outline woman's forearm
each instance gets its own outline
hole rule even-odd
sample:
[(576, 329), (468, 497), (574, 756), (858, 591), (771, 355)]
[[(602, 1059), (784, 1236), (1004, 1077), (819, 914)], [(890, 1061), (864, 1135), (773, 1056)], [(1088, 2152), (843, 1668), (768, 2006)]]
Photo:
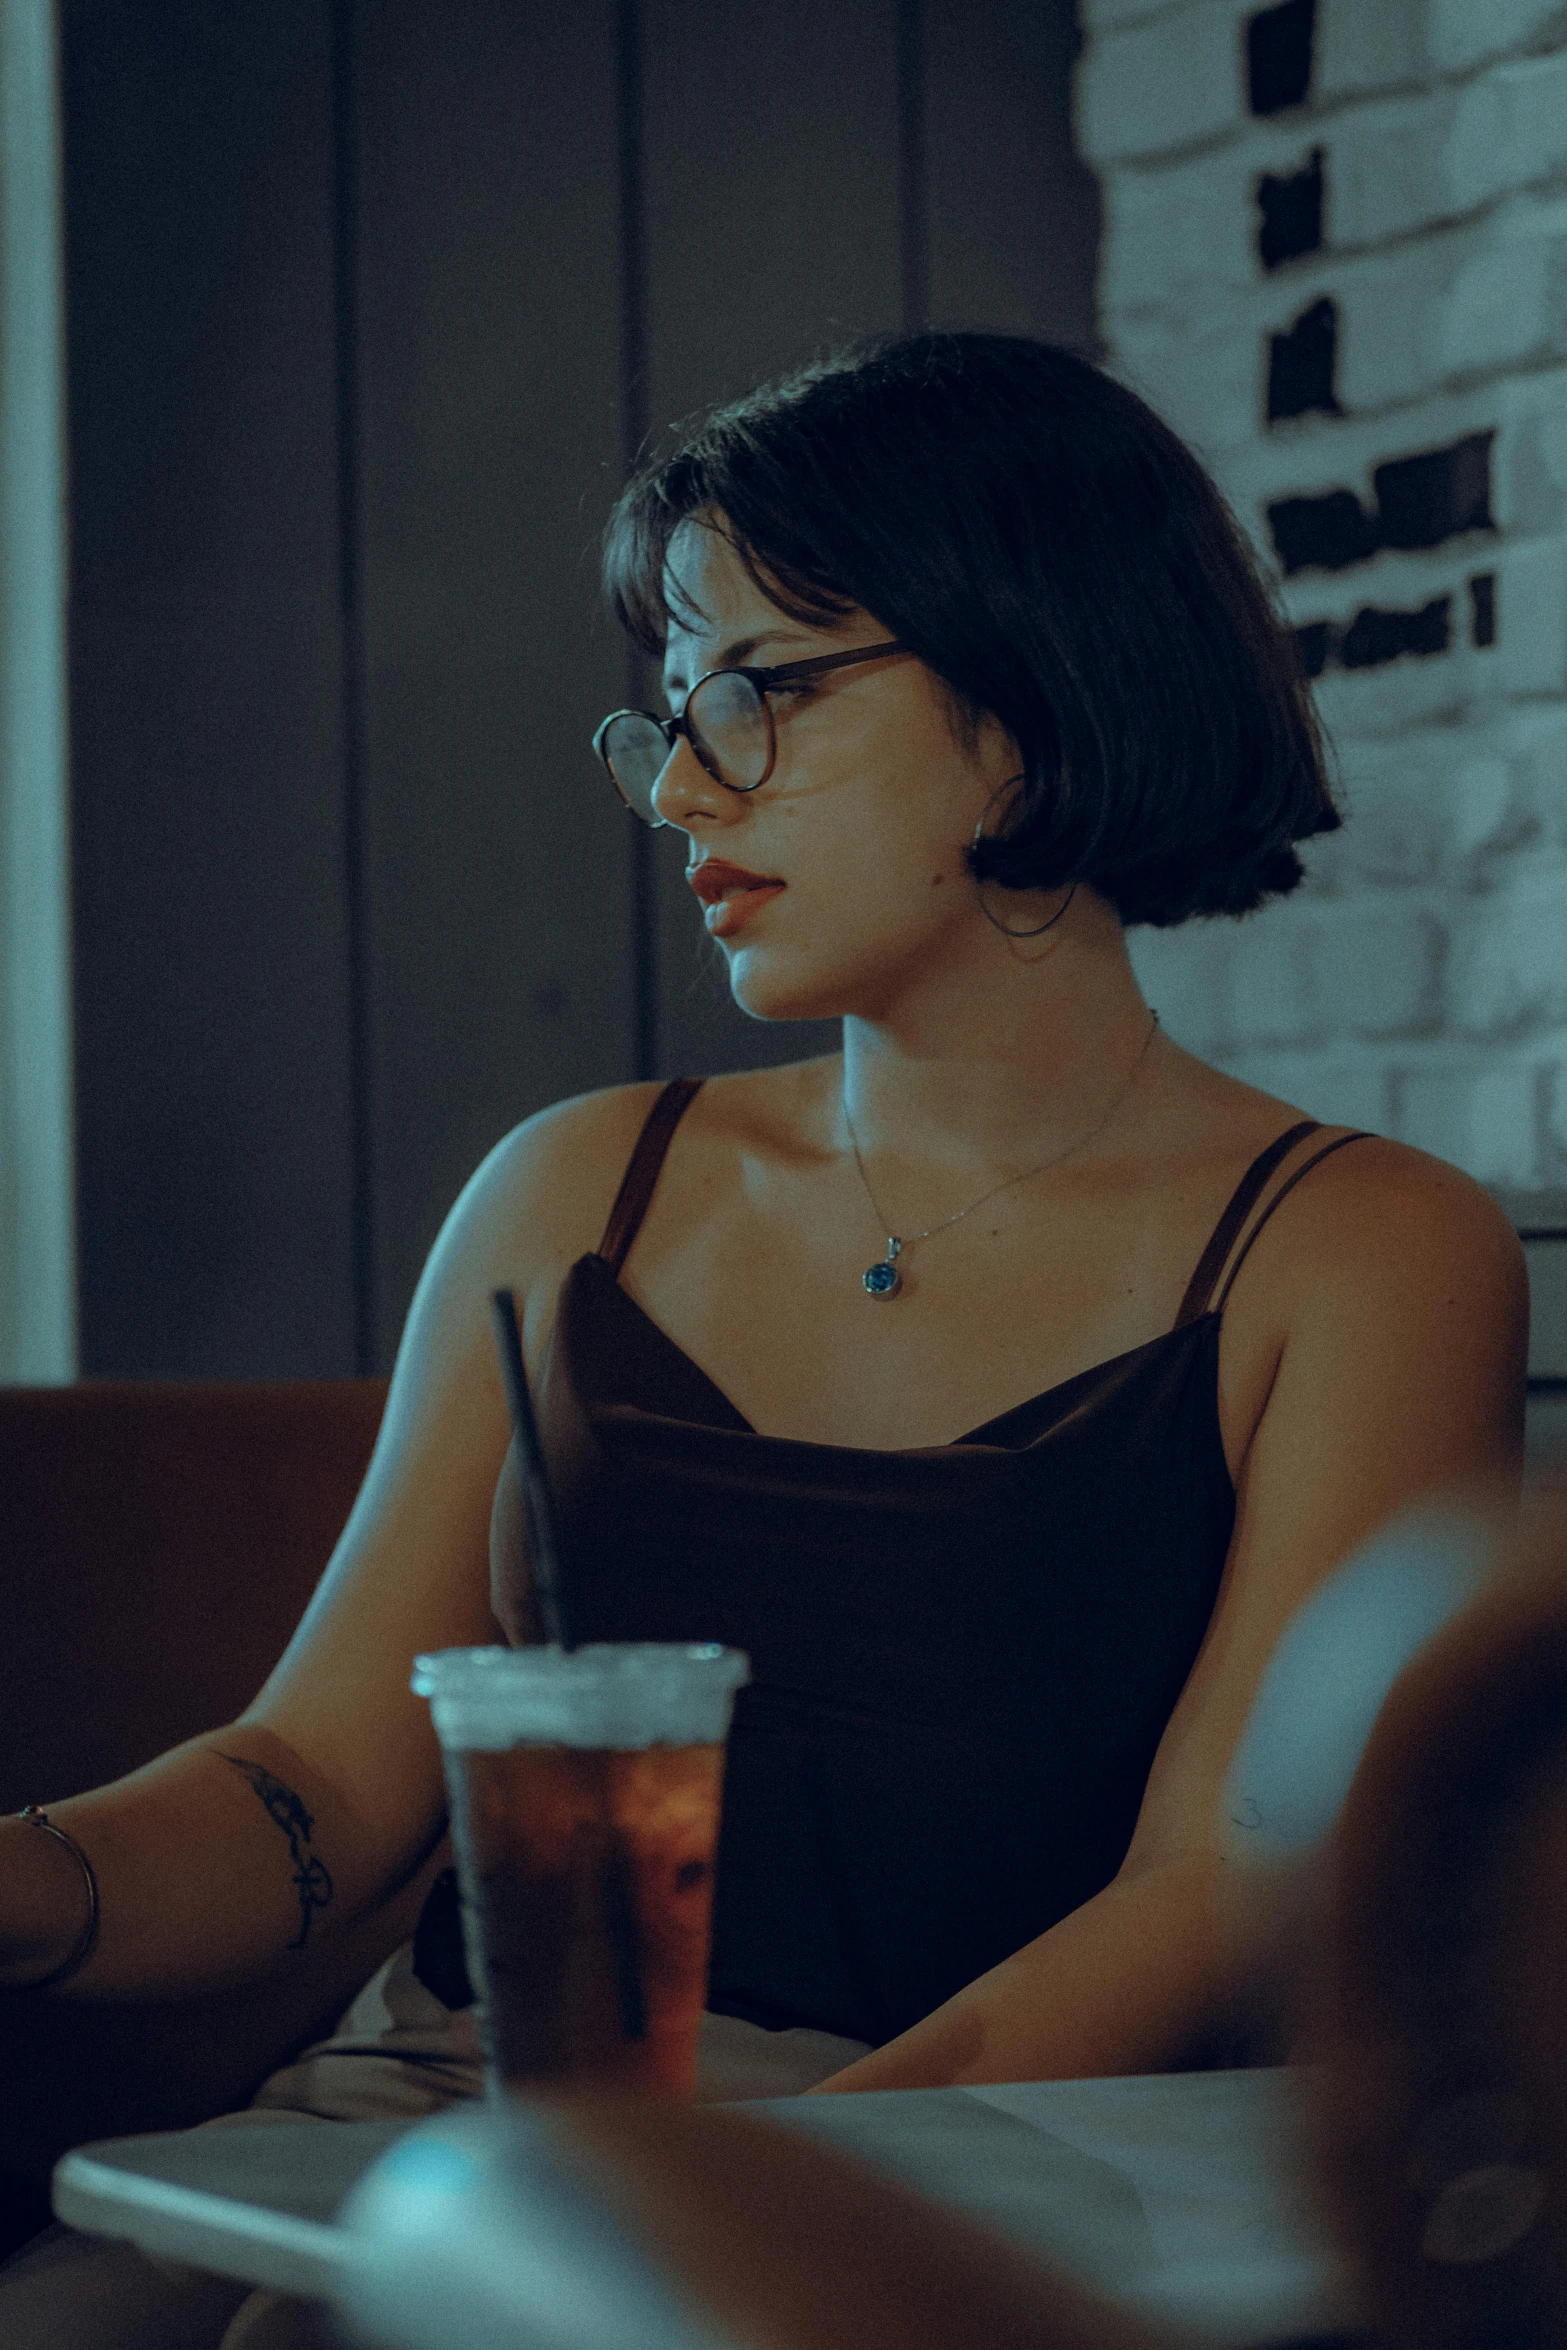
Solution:
[[(302, 1954), (392, 1897), (417, 1869), (441, 1828), (438, 1818), (400, 1855), (379, 1854), (341, 1796), (273, 1732), (251, 1724), (205, 1735), (108, 1787), (48, 1807), (49, 1819), (76, 1839), (97, 1877), (101, 1920), (93, 1954), (59, 1994), (69, 1998), (179, 1998), (248, 1979), (291, 1954)], [(0, 1990), (25, 1988), (65, 1960), (78, 1941), (87, 1911), (81, 1868), (59, 1840), (18, 1819), (0, 1820)]]
[(957, 1994), (917, 2025), (822, 2084), (830, 2092), (1120, 2075), (1163, 2069), (1178, 2063), (1218, 2017), (1237, 1967), (1227, 1947), (1222, 1863), (1202, 1859), (1173, 1862), (1118, 1879), (1044, 1935)]

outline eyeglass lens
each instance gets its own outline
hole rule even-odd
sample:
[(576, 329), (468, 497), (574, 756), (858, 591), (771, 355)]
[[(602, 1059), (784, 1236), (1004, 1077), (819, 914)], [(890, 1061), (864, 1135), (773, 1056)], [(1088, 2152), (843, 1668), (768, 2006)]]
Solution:
[[(766, 705), (752, 681), (737, 672), (719, 672), (702, 683), (691, 696), (685, 712), (692, 747), (710, 773), (734, 791), (755, 789), (766, 772), (770, 748)], [(652, 824), (660, 821), (653, 803), (653, 790), (672, 753), (664, 734), (653, 720), (635, 712), (615, 720), (604, 738), (603, 752), (616, 782), (633, 811)]]

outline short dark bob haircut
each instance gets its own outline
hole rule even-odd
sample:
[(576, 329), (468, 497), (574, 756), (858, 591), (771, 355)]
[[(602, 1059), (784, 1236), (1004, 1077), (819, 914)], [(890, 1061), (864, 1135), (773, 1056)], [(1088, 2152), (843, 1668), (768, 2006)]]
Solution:
[(1293, 843), (1339, 826), (1306, 676), (1237, 521), (1194, 456), (1141, 399), (1083, 358), (1033, 339), (984, 333), (931, 332), (861, 341), (716, 411), (670, 455), (643, 468), (619, 498), (606, 535), (605, 584), (620, 620), (648, 654), (663, 650), (675, 589), (665, 563), (675, 529), (694, 516), (723, 531), (766, 597), (795, 621), (822, 626), (859, 607), (912, 649), (946, 686), (959, 735), (972, 745), (980, 714), (992, 714), (1020, 747), (1025, 778), (1002, 812), (1002, 832), (969, 850), (973, 873), (1020, 890), (1083, 882), (1105, 896), (1126, 924), (1169, 926), (1195, 916), (1246, 913), (1303, 878)]

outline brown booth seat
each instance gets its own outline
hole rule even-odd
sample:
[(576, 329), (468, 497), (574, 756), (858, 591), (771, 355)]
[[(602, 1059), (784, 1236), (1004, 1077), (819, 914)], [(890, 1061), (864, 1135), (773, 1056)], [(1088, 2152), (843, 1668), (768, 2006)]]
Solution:
[[(250, 1703), (293, 1631), (347, 1518), (370, 1455), (386, 1396), (384, 1381), (350, 1380), (259, 1384), (91, 1382), (64, 1388), (0, 1388), (0, 1586), (5, 1600), (0, 1652), (0, 1812), (57, 1801), (125, 1773), (196, 1733), (222, 1725)], [(387, 1914), (256, 1984), (195, 2001), (149, 2005), (0, 1997), (0, 2253), (38, 2218), (38, 2189), (60, 2151), (91, 2136), (188, 2124), (242, 2101), (269, 2069), (328, 2024), (418, 1915), (429, 1868)]]

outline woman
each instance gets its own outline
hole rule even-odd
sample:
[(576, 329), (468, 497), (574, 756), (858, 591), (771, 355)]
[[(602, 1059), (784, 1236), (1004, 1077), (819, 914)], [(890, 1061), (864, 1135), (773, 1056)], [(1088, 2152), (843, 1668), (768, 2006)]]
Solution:
[[(415, 1297), (372, 1470), (331, 1567), (280, 1667), (240, 1722), (53, 1814), (97, 1872), (102, 1929), (62, 1996), (175, 1995), (247, 1976), (394, 1907), (445, 1831), (440, 1762), (407, 1668), (415, 1651), (533, 1632), (514, 1512), (496, 1486), (508, 1433), (484, 1306), (497, 1285), (517, 1294), (564, 1521), (575, 1636), (731, 1638), (756, 1662), (733, 1739), (712, 2001), (741, 2027), (825, 2032), (841, 2089), (1144, 2070), (1183, 2061), (1218, 2022), (1226, 1992), (1213, 1812), (1228, 1757), (1278, 1630), (1321, 1575), (1392, 1508), (1436, 1482), (1517, 1458), (1526, 1292), (1512, 1231), (1473, 1183), (1407, 1148), (1330, 1129), (1194, 1060), (1160, 1032), (1127, 959), (1125, 926), (1246, 912), (1302, 879), (1293, 844), (1337, 825), (1302, 675), (1232, 519), (1197, 464), (1138, 399), (1081, 360), (1020, 338), (925, 334), (860, 349), (727, 410), (624, 493), (608, 540), (611, 591), (634, 636), (663, 655), (670, 720), (620, 714), (598, 745), (633, 812), (686, 835), (689, 876), (739, 1002), (759, 1019), (842, 1018), (842, 1053), (688, 1088), (625, 1087), (558, 1105), (507, 1137), (460, 1198)], [(20, 1820), (1, 1826), (0, 1979), (20, 1987), (71, 1961), (84, 1924), (80, 1861)]]

